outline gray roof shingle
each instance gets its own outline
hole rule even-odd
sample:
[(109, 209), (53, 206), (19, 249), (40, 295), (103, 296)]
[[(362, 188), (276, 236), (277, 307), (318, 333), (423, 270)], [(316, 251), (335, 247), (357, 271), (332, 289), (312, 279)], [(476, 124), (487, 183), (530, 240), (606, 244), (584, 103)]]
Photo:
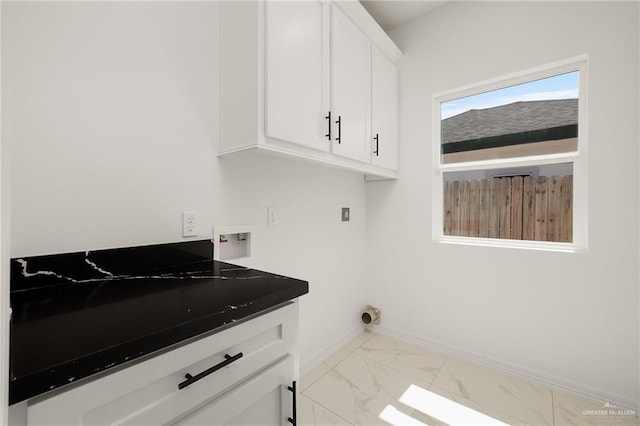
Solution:
[(578, 124), (578, 99), (563, 99), (561, 100), (529, 101), (522, 101), (492, 108), (473, 110), (442, 120), (441, 125), (441, 144), (505, 135)]

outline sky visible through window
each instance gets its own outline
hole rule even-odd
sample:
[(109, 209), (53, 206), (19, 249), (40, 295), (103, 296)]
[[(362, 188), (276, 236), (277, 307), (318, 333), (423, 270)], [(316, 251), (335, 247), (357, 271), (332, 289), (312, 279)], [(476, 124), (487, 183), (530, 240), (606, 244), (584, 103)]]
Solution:
[(484, 109), (508, 104), (519, 101), (553, 100), (560, 99), (578, 99), (579, 77), (579, 72), (575, 71), (526, 83), (474, 95), (441, 103), (441, 120), (466, 112), (473, 109)]

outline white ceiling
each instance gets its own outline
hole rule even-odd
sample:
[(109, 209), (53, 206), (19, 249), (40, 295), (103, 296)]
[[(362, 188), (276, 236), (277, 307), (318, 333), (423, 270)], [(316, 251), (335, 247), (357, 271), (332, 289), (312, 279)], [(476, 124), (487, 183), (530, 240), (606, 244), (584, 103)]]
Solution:
[(396, 28), (420, 16), (445, 3), (447, 1), (425, 0), (359, 0), (383, 29), (386, 31)]

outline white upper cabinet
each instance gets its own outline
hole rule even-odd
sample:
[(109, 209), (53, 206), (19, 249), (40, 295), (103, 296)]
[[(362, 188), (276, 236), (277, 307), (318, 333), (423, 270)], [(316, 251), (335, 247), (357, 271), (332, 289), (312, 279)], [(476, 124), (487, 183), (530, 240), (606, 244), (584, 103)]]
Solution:
[(392, 170), (397, 170), (398, 148), (397, 138), (398, 128), (398, 73), (395, 64), (382, 53), (375, 45), (372, 49), (372, 135), (373, 149), (372, 164)]
[(333, 152), (338, 155), (365, 162), (370, 161), (370, 111), (371, 105), (370, 84), (371, 54), (370, 41), (354, 23), (339, 8), (334, 7), (332, 11), (331, 46), (331, 88), (332, 112), (334, 125), (334, 137)]
[[(396, 109), (379, 110), (372, 106), (372, 96), (388, 98), (398, 77), (385, 66), (394, 67), (402, 54), (359, 2), (310, 1), (273, 1), (221, 2), (222, 41), (221, 78), (221, 124), (219, 156), (250, 150), (260, 150), (308, 160), (362, 173), (373, 179), (397, 178), (396, 153), (391, 154), (391, 136), (384, 150), (388, 156), (374, 155), (374, 133), (392, 133), (396, 118), (387, 115), (396, 113)], [(379, 61), (377, 48), (389, 63), (374, 71)], [(375, 126), (379, 117), (386, 117), (382, 121), (380, 127)], [(383, 81), (393, 74), (393, 81)]]
[(271, 2), (266, 5), (266, 44), (265, 60), (266, 136), (273, 138), (305, 146), (315, 150), (330, 151), (330, 144), (327, 135), (328, 121), (324, 118), (329, 110), (327, 61), (325, 57), (328, 47), (328, 20), (325, 15), (328, 11), (328, 4), (314, 1), (302, 2)]

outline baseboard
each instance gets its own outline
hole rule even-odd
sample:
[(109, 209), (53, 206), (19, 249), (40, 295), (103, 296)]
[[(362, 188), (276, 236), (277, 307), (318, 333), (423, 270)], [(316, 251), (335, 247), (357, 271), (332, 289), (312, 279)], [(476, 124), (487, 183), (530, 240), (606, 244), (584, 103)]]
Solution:
[(364, 327), (358, 325), (344, 334), (336, 341), (326, 346), (311, 357), (300, 362), (300, 375), (301, 377), (324, 361), (360, 334), (364, 332)]
[(554, 376), (534, 369), (527, 368), (517, 364), (495, 358), (436, 340), (428, 339), (387, 326), (377, 326), (373, 331), (378, 333), (410, 342), (425, 348), (463, 359), (473, 363), (491, 368), (508, 375), (520, 378), (549, 387), (549, 388), (578, 396), (588, 400), (597, 401), (607, 401), (619, 406), (635, 410), (640, 410), (639, 402), (618, 394), (605, 392), (586, 385), (574, 382), (561, 377)]

